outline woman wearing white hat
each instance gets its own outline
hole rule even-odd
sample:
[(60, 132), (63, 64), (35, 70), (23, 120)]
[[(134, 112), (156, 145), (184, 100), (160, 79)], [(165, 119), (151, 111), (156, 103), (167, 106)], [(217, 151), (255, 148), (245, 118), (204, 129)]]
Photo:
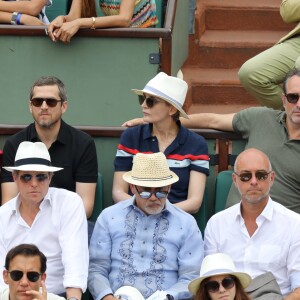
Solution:
[(181, 79), (173, 77), (161, 72), (148, 82), (143, 90), (134, 89), (133, 92), (137, 94), (143, 113), (143, 119), (147, 124), (140, 125), (126, 129), (122, 135), (115, 159), (115, 170), (113, 186), (113, 198), (115, 202), (127, 199), (131, 197), (128, 193), (128, 183), (125, 182), (122, 177), (125, 172), (131, 170), (133, 157), (137, 153), (151, 153), (162, 152), (166, 155), (170, 169), (177, 174), (179, 178), (179, 182), (173, 184), (168, 198), (170, 201), (189, 213), (196, 213), (199, 209), (201, 205), (206, 181), (206, 176), (209, 175), (209, 161), (207, 144), (203, 137), (181, 126), (179, 119), (180, 116), (187, 118), (187, 114), (183, 111), (183, 106), (188, 88), (187, 83)]
[(221, 253), (215, 253), (217, 254), (212, 254), (205, 257), (202, 263), (200, 273), (200, 277), (192, 281), (189, 285), (190, 292), (195, 296), (193, 300), (209, 300), (207, 299), (216, 300), (251, 300), (251, 299), (244, 290), (251, 282), (251, 277), (246, 273), (236, 271), (233, 261), (228, 255)]

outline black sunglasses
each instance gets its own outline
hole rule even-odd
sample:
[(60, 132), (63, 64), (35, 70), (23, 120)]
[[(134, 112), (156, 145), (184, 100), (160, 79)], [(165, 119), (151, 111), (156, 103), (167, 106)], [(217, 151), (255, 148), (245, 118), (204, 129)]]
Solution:
[(152, 96), (148, 97), (147, 97), (143, 95), (138, 95), (139, 104), (142, 105), (146, 100), (146, 104), (148, 108), (152, 108), (155, 104), (159, 103), (160, 101), (153, 97)]
[(205, 287), (208, 293), (209, 292), (214, 293), (218, 292), (220, 288), (220, 284), (227, 290), (232, 288), (235, 284), (235, 282), (234, 278), (230, 277), (225, 277), (221, 282), (215, 281), (209, 281), (205, 283)]
[(287, 93), (289, 94), (285, 94), (285, 96), (288, 102), (294, 104), (296, 104), (299, 100), (300, 94), (294, 93)]
[(44, 101), (45, 101), (48, 107), (56, 107), (59, 102), (62, 102), (62, 100), (59, 100), (51, 98), (33, 98), (30, 100), (32, 104), (36, 107), (41, 107)]
[(37, 282), (42, 274), (34, 271), (31, 271), (26, 273), (25, 272), (18, 270), (15, 270), (8, 272), (9, 273), (12, 280), (14, 281), (18, 281), (22, 279), (24, 274), (25, 273), (28, 280), (31, 282)]
[(136, 189), (142, 199), (148, 199), (153, 195), (155, 195), (156, 198), (161, 199), (166, 198), (168, 194), (168, 192), (166, 191), (155, 191), (157, 192), (142, 191), (140, 192), (137, 187), (136, 185), (135, 187)]
[(38, 182), (43, 182), (49, 178), (48, 174), (44, 174), (43, 173), (34, 175), (30, 174), (24, 174), (20, 175), (20, 179), (22, 182), (27, 183), (32, 180), (33, 177), (35, 177)]
[[(273, 171), (268, 172), (264, 171), (256, 171), (255, 174), (256, 179), (259, 181), (264, 181), (268, 178), (269, 174)], [(252, 177), (253, 176), (251, 172), (243, 172), (239, 174), (238, 175), (235, 171), (234, 173), (240, 178), (240, 180), (244, 182), (248, 182)]]

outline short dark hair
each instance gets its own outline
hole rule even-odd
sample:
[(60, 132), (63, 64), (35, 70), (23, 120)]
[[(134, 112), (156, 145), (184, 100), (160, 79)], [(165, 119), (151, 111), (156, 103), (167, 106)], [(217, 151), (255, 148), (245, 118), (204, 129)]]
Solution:
[(296, 68), (294, 68), (290, 70), (286, 75), (283, 82), (283, 92), (285, 96), (287, 92), (286, 88), (287, 82), (291, 77), (295, 76), (300, 77), (300, 69)]
[(32, 244), (21, 244), (11, 249), (7, 254), (5, 260), (5, 270), (9, 270), (10, 263), (16, 256), (21, 255), (28, 257), (39, 256), (40, 258), (41, 268), (40, 266), (40, 271), (42, 274), (45, 273), (46, 269), (46, 264), (47, 260), (46, 256), (42, 253), (36, 245)]
[(31, 100), (33, 96), (33, 91), (36, 86), (50, 86), (55, 85), (58, 87), (59, 91), (59, 95), (62, 102), (67, 101), (67, 95), (64, 83), (61, 80), (54, 76), (42, 76), (36, 80), (30, 89), (30, 93), (29, 95)]

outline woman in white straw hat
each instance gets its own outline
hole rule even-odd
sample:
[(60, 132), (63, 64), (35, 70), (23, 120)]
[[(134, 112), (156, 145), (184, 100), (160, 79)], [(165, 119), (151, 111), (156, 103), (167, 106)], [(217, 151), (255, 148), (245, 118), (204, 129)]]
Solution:
[(200, 273), (200, 277), (190, 282), (189, 287), (189, 291), (195, 296), (193, 300), (209, 300), (207, 299), (216, 300), (251, 300), (251, 299), (244, 290), (251, 282), (251, 277), (246, 273), (236, 271), (235, 266), (232, 260), (228, 255), (221, 253), (217, 253), (206, 256), (202, 262)]
[(207, 144), (203, 137), (181, 126), (179, 119), (180, 116), (188, 118), (183, 108), (183, 106), (188, 88), (187, 83), (183, 80), (179, 78), (170, 76), (161, 72), (148, 82), (143, 90), (132, 90), (138, 97), (143, 114), (143, 121), (148, 123), (129, 128), (123, 132), (114, 163), (115, 169), (113, 188), (113, 198), (115, 202), (127, 199), (131, 197), (128, 193), (128, 183), (125, 182), (122, 177), (125, 172), (131, 170), (133, 158), (137, 153), (151, 153), (162, 152), (166, 155), (170, 169), (177, 174), (179, 178), (179, 182), (173, 184), (169, 197), (170, 202), (190, 213), (196, 213), (201, 206), (207, 175), (209, 175), (209, 161)]

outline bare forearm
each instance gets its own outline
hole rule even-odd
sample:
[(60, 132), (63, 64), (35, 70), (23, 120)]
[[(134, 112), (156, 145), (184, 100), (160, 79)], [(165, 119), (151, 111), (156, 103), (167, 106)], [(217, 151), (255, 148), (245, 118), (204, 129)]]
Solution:
[(66, 288), (66, 292), (67, 298), (68, 299), (72, 297), (74, 297), (78, 299), (81, 299), (82, 297), (82, 290), (80, 288), (76, 288), (68, 287), (70, 288)]
[(203, 113), (198, 113), (200, 114), (195, 114), (189, 115), (189, 119), (185, 119), (181, 118), (181, 121), (183, 125), (189, 128), (207, 128), (220, 130), (229, 131), (233, 131), (232, 121), (234, 116), (234, 114), (223, 114)]
[(30, 0), (32, 1), (0, 1), (0, 11), (11, 12), (17, 12), (27, 14), (33, 16), (37, 16), (45, 5), (47, 1), (36, 1)]

